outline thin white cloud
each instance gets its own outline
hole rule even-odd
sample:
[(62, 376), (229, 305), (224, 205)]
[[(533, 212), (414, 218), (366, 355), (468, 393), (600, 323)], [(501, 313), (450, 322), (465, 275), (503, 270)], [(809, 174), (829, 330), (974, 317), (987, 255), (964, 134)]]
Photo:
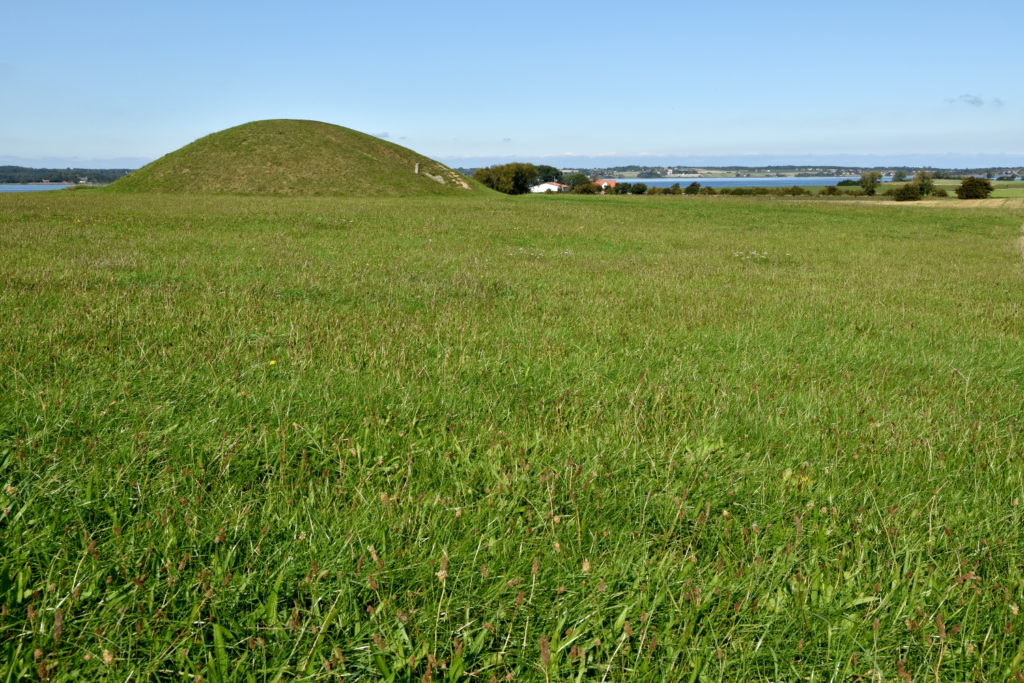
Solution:
[(978, 95), (972, 94), (961, 94), (959, 96), (947, 99), (946, 102), (950, 104), (956, 105), (960, 104), (976, 108), (980, 108), (987, 105), (998, 108), (1004, 106), (1005, 102), (999, 98), (992, 98), (988, 101), (984, 98)]

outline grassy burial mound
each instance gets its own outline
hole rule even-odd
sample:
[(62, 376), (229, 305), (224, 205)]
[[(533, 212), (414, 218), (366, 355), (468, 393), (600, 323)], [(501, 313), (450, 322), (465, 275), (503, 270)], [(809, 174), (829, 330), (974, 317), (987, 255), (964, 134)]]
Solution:
[(245, 124), (209, 135), (165, 156), (112, 184), (110, 189), (126, 192), (140, 192), (298, 196), (311, 195), (329, 196), (348, 195), (368, 196), (485, 194), (491, 191), (440, 163), (406, 148), (354, 130), (322, 122), (299, 120), (264, 120)]

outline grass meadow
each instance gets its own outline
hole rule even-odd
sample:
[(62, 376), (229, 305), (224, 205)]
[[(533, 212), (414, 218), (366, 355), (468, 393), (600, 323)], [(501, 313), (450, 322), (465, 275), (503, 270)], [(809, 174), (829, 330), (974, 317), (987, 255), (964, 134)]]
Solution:
[(389, 681), (1024, 680), (1024, 336), (1023, 211), (709, 197), (592, 197), (309, 199), (132, 195), (85, 191), (0, 197), (0, 680), (385, 680)]

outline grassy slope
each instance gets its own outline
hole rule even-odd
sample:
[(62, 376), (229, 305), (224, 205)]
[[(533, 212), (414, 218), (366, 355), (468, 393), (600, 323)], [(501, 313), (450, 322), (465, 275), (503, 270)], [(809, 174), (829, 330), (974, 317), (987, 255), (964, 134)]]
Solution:
[(537, 197), (481, 201), (198, 198), (185, 205), (174, 198), (83, 193), (4, 197), (0, 209), (0, 418), (0, 662), (14, 675), (44, 667), (90, 679), (203, 676), (206, 681), (336, 671), (373, 678), (418, 678), (433, 667), (434, 679), (515, 674), (518, 680), (592, 678), (674, 680), (693, 674), (711, 680), (937, 677), (946, 680), (1004, 680), (1021, 668), (1024, 517), (1020, 430), (1024, 351), (1020, 214), (885, 206), (679, 198)]
[[(357, 131), (321, 122), (296, 120), (270, 120), (249, 123), (209, 135), (167, 155), (111, 185), (111, 190), (126, 192), (199, 193), (298, 196), (377, 195), (492, 194), (490, 190), (437, 162), (403, 147)], [(444, 184), (431, 179), (427, 174), (445, 178)], [(419, 176), (413, 172), (417, 162), (421, 167)]]

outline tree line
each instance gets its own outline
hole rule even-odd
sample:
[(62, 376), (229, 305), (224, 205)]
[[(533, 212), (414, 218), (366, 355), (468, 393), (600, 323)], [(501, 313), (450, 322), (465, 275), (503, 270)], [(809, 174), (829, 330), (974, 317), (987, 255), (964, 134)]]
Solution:
[[(683, 188), (678, 182), (669, 187), (649, 187), (644, 183), (618, 182), (606, 189), (598, 185), (583, 173), (573, 173), (564, 177), (560, 170), (552, 166), (523, 163), (511, 163), (477, 169), (472, 176), (488, 187), (507, 194), (526, 194), (533, 186), (546, 182), (558, 182), (568, 186), (571, 193), (580, 194), (655, 195), (661, 194), (676, 195), (769, 195), (798, 196), (814, 194), (807, 189), (797, 185), (790, 187), (738, 187), (717, 189), (694, 182)], [(936, 174), (925, 171), (917, 171), (912, 180), (899, 187), (889, 188), (884, 194), (898, 201), (913, 201), (929, 196), (948, 196), (946, 190), (936, 187), (934, 182)], [(850, 195), (861, 196), (875, 196), (883, 176), (879, 171), (865, 171), (858, 180), (849, 179), (823, 188), (820, 194), (826, 196)], [(989, 180), (972, 176), (963, 180), (955, 192), (960, 199), (987, 198), (993, 189)], [(855, 187), (859, 189), (842, 189), (842, 186)], [(901, 181), (908, 177), (902, 174)]]
[(0, 166), (0, 183), (11, 184), (39, 183), (46, 181), (57, 183), (67, 182), (77, 183), (83, 178), (87, 178), (89, 182), (103, 184), (110, 183), (130, 173), (132, 169), (86, 169), (76, 168), (56, 169), (32, 168), (17, 166)]

